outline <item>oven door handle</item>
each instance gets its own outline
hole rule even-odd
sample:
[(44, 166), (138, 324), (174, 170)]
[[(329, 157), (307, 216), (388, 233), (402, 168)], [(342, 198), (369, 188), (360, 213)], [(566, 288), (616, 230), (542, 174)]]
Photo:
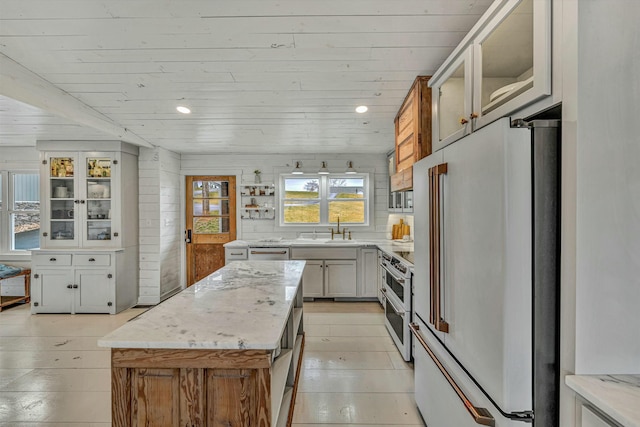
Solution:
[(404, 284), (406, 279), (400, 278), (395, 275), (387, 268), (385, 264), (381, 264), (382, 268), (391, 275), (393, 279), (400, 283)]
[[(405, 313), (404, 311), (400, 311), (396, 308), (391, 299), (388, 295), (386, 298), (386, 299), (389, 304), (397, 315), (403, 317), (404, 317)], [(383, 288), (382, 291), (386, 295), (387, 292), (385, 288)]]
[(477, 424), (489, 426), (495, 426), (495, 419), (487, 409), (474, 406), (461, 389), (428, 345), (422, 336), (419, 332), (419, 325), (415, 323), (410, 323), (409, 327), (415, 337), (428, 354), (454, 391), (460, 399), (473, 419)]

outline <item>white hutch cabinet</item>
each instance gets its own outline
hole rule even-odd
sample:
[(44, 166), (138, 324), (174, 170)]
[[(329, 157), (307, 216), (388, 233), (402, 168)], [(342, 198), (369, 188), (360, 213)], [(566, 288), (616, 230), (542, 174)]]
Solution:
[(38, 141), (37, 147), (40, 152), (41, 223), (40, 250), (33, 251), (32, 274), (32, 313), (77, 313), (84, 312), (113, 314), (137, 304), (138, 291), (138, 147), (118, 141)]

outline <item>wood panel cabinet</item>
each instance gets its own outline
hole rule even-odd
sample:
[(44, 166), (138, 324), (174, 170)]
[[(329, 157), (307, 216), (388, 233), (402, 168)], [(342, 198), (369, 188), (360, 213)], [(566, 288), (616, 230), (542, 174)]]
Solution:
[(417, 76), (395, 119), (395, 173), (391, 178), (391, 191), (400, 191), (411, 189), (413, 180), (412, 173), (412, 164), (425, 157), (431, 153), (431, 90), (428, 86), (430, 76)]
[(280, 339), (280, 346), (277, 350), (257, 349), (215, 349), (111, 348), (112, 420), (114, 427), (142, 426), (249, 426), (282, 427), (291, 425), (304, 347), (303, 302), (302, 287), (298, 287)]

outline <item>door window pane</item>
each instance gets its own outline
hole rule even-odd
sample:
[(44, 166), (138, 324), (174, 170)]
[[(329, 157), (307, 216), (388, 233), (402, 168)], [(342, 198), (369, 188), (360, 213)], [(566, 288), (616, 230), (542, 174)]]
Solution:
[(196, 234), (209, 234), (228, 233), (230, 227), (229, 218), (221, 217), (193, 217), (193, 232)]
[(224, 198), (229, 197), (229, 182), (223, 181), (193, 181), (193, 199), (208, 198)]
[(214, 216), (229, 215), (229, 199), (197, 199), (193, 201), (193, 216)]

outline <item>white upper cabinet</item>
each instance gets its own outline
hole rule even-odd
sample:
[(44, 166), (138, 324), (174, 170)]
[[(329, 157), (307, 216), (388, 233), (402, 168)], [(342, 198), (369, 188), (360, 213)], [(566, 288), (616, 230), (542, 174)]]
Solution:
[(458, 139), (470, 133), (472, 128), (468, 118), (471, 114), (472, 106), (472, 48), (468, 47), (460, 52), (459, 56), (452, 60), (432, 84), (432, 114), (433, 126), (432, 143), (434, 151), (441, 148)]
[[(62, 248), (112, 248), (137, 246), (137, 223), (137, 204), (137, 148), (131, 148), (132, 153), (118, 150), (108, 151), (48, 151), (52, 146), (69, 147), (64, 143), (39, 142), (39, 148), (48, 150), (41, 152), (41, 187), (43, 206), (41, 217), (41, 249)], [(104, 148), (111, 148), (107, 142), (102, 142)]]
[(437, 150), (499, 118), (507, 116), (551, 93), (551, 0), (498, 0), (489, 9), (435, 74), (430, 82), (433, 90), (433, 151)]

